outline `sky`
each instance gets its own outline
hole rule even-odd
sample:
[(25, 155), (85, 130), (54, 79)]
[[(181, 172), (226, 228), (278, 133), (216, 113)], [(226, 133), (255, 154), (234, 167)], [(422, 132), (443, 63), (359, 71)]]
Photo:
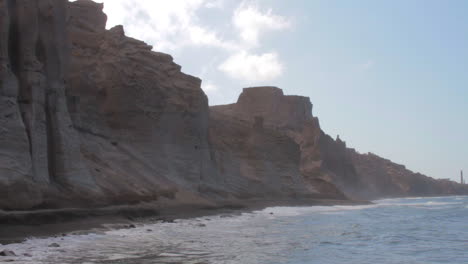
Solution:
[(108, 19), (108, 28), (122, 24), (128, 36), (140, 39), (153, 46), (154, 50), (171, 54), (184, 72), (199, 77), (203, 80), (202, 88), (209, 97), (210, 105), (234, 103), (244, 87), (265, 85), (278, 86), (287, 94), (309, 96), (314, 106), (313, 115), (319, 117), (322, 129), (333, 137), (339, 136), (351, 147), (362, 153), (371, 152), (404, 165), (411, 170), (437, 178), (449, 178), (459, 181), (460, 169), (465, 169), (468, 176), (468, 50), (468, 1), (460, 0), (443, 1), (437, 0), (363, 0), (355, 1), (333, 0), (102, 0)]

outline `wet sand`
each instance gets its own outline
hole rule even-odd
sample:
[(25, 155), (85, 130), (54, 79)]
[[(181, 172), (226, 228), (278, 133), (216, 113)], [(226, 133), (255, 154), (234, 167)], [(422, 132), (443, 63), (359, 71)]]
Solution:
[(97, 233), (114, 229), (131, 228), (133, 223), (145, 221), (172, 221), (176, 219), (183, 219), (222, 214), (231, 215), (251, 211), (259, 210), (267, 207), (276, 206), (352, 205), (368, 204), (371, 202), (363, 201), (312, 199), (311, 199), (304, 200), (246, 200), (229, 203), (212, 205), (200, 204), (189, 204), (165, 206), (160, 203), (151, 203), (139, 205), (118, 206), (89, 209), (64, 209), (8, 212), (0, 211), (0, 244), (17, 243), (31, 237), (41, 237), (64, 236), (68, 234)]

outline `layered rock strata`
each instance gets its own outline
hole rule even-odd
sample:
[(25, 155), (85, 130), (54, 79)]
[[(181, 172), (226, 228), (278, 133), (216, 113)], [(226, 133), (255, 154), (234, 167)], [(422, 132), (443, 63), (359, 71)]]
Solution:
[(418, 173), (413, 172), (400, 165), (372, 154), (361, 154), (347, 147), (345, 142), (338, 137), (335, 141), (321, 129), (317, 117), (312, 116), (312, 105), (309, 98), (305, 97), (284, 95), (283, 91), (276, 87), (254, 87), (244, 89), (237, 102), (231, 105), (211, 106), (211, 112), (221, 116), (226, 120), (240, 120), (254, 125), (261, 121), (264, 126), (288, 137), (300, 146), (300, 171), (304, 181), (309, 183), (309, 189), (313, 189), (322, 195), (331, 194), (338, 198), (337, 189), (342, 191), (346, 197), (353, 199), (372, 199), (388, 197), (449, 195), (468, 194), (468, 185), (463, 185), (447, 180), (437, 180)]
[(409, 170), (403, 165), (397, 164), (387, 159), (382, 158), (372, 153), (361, 154), (350, 148), (348, 152), (352, 160), (358, 174), (365, 184), (361, 195), (367, 199), (372, 199), (386, 197), (428, 196), (459, 195), (466, 195), (468, 191), (468, 185), (464, 185), (448, 180), (438, 180)]
[(309, 183), (310, 188), (324, 195), (331, 194), (338, 195), (337, 187), (350, 197), (359, 198), (355, 193), (359, 192), (359, 188), (362, 184), (357, 176), (352, 162), (346, 154), (346, 144), (339, 139), (334, 140), (321, 130), (318, 119), (312, 115), (312, 105), (309, 98), (300, 96), (286, 96), (281, 89), (274, 87), (256, 87), (244, 89), (236, 104), (210, 107), (213, 113), (224, 116), (224, 119), (241, 120), (253, 125), (260, 120), (266, 128), (276, 131), (288, 137), (300, 147), (300, 159), (299, 168), (302, 178)]
[(65, 188), (72, 193), (86, 192), (93, 193), (95, 189), (95, 181), (82, 162), (79, 138), (72, 124), (67, 105), (65, 78), (69, 57), (66, 17), (67, 1), (1, 0), (1, 35), (0, 42), (1, 58), (0, 119), (2, 123), (0, 141), (2, 157), (0, 163), (0, 184), (8, 191), (2, 192), (6, 197), (0, 200), (1, 207), (27, 208), (42, 203), (40, 192), (63, 192)]

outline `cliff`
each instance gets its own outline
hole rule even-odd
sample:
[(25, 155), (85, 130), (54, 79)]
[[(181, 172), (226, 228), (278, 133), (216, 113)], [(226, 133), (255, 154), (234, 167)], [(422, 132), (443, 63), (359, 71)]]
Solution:
[(173, 62), (172, 57), (166, 54), (151, 51), (152, 47), (140, 41), (126, 37), (121, 26), (105, 30), (106, 17), (102, 12), (102, 6), (86, 0), (69, 3), (70, 22), (71, 56), (72, 60), (68, 77), (68, 95), (69, 109), (75, 129), (79, 133), (81, 140), (81, 151), (86, 164), (98, 187), (108, 203), (117, 203), (156, 200), (159, 196), (173, 197), (178, 189), (196, 190), (200, 184), (200, 176), (209, 174), (203, 160), (209, 160), (208, 135), (208, 99), (200, 88), (201, 80), (181, 72), (181, 67)]
[(66, 1), (2, 1), (2, 32), (1, 45), (2, 55), (1, 118), (2, 125), (0, 175), (0, 184), (3, 196), (0, 200), (0, 208), (11, 209), (25, 209), (41, 207), (96, 206), (118, 203), (129, 203), (147, 200), (155, 200), (161, 196), (173, 197), (178, 189), (196, 189), (200, 184), (200, 175), (206, 174), (201, 161), (209, 156), (207, 137), (208, 104), (206, 96), (200, 88), (201, 79), (183, 74), (169, 55), (150, 51), (151, 47), (140, 41), (125, 37), (121, 26), (109, 31), (105, 30), (106, 17), (102, 11), (103, 6), (90, 1), (83, 0), (70, 3)]
[(274, 87), (256, 87), (252, 88), (245, 88), (235, 104), (216, 106), (211, 107), (211, 112), (223, 116), (225, 120), (241, 120), (255, 125), (260, 122), (266, 127), (288, 137), (300, 146), (300, 172), (305, 181), (309, 183), (309, 188), (314, 189), (323, 195), (332, 192), (329, 186), (335, 186), (349, 198), (356, 199), (374, 199), (388, 197), (429, 196), (444, 195), (460, 195), (468, 193), (468, 185), (463, 185), (447, 180), (437, 180), (419, 173), (415, 173), (400, 165), (372, 154), (360, 154), (353, 149), (347, 148), (346, 144), (338, 137), (335, 141), (321, 130), (318, 119), (312, 115), (312, 105), (309, 99), (305, 97), (284, 95), (281, 89)]
[[(247, 124), (232, 123), (227, 120), (216, 121), (210, 117), (207, 97), (200, 88), (201, 80), (181, 72), (181, 67), (173, 62), (172, 56), (152, 51), (152, 47), (140, 41), (126, 37), (121, 26), (105, 31), (105, 17), (102, 12), (102, 5), (97, 5), (89, 1), (82, 0), (70, 4), (71, 21), (70, 32), (72, 47), (71, 69), (68, 76), (69, 90), (69, 107), (75, 128), (79, 133), (82, 140), (82, 151), (84, 159), (105, 198), (117, 203), (157, 200), (161, 196), (179, 201), (186, 200), (190, 202), (219, 202), (250, 198), (275, 198), (308, 197), (308, 191), (304, 186), (298, 169), (299, 149), (293, 141), (274, 131), (266, 131)], [(89, 9), (94, 10), (97, 14), (90, 13)]]
[(68, 37), (66, 31), (66, 12), (68, 1), (24, 1), (2, 0), (1, 4), (0, 57), (1, 64), (0, 109), (1, 132), (0, 137), (0, 185), (1, 191), (0, 208), (30, 208), (43, 202), (43, 195), (56, 197), (66, 192), (68, 197), (81, 196), (85, 194), (92, 199), (96, 191), (95, 182), (82, 160), (79, 136), (73, 125), (67, 106), (65, 76), (68, 70)]
[(417, 195), (442, 195), (468, 193), (465, 187), (396, 169), (389, 170), (393, 163), (350, 151), (340, 139), (334, 140), (321, 130), (318, 119), (312, 115), (310, 98), (284, 95), (281, 89), (273, 87), (245, 88), (236, 104), (209, 107), (207, 98), (200, 87), (201, 80), (183, 73), (170, 55), (152, 51), (152, 46), (126, 36), (122, 26), (105, 30), (107, 17), (102, 11), (103, 5), (87, 0), (71, 2), (63, 0), (41, 1), (0, 0), (0, 70), (0, 209), (11, 210), (76, 207), (98, 207), (117, 204), (133, 204), (147, 201), (165, 204), (193, 204), (210, 205), (252, 200), (362, 199), (386, 196)]
[(449, 180), (437, 180), (419, 173), (415, 173), (409, 170), (404, 166), (393, 162), (387, 159), (382, 158), (372, 153), (365, 154), (361, 154), (350, 148), (348, 151), (358, 174), (366, 184), (365, 188), (363, 189), (362, 196), (368, 199), (372, 199), (386, 197), (398, 197), (421, 196), (466, 195), (468, 191), (468, 185), (462, 185)]
[(298, 96), (285, 96), (282, 90), (276, 87), (256, 87), (244, 89), (236, 104), (211, 107), (211, 112), (223, 116), (227, 119), (240, 120), (253, 124), (260, 122), (267, 128), (285, 135), (295, 142), (300, 147), (300, 160), (299, 169), (304, 180), (310, 183), (311, 187), (324, 195), (330, 192), (330, 188), (336, 188), (343, 191), (348, 197), (361, 198), (357, 194), (362, 184), (349, 157), (346, 153), (346, 144), (339, 139), (334, 140), (321, 130), (318, 119), (312, 115), (312, 105), (309, 98)]

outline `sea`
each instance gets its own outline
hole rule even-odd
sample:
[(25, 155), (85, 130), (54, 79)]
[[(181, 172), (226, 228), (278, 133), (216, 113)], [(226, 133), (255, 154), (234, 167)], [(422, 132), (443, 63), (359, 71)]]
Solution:
[[(96, 264), (100, 263), (125, 264), (181, 263), (203, 264), (207, 263), (226, 264), (301, 264), (305, 263), (332, 264), (342, 263), (351, 264), (425, 264), (437, 263), (468, 264), (468, 196), (457, 197), (407, 198), (376, 200), (372, 205), (352, 206), (273, 207), (258, 211), (233, 215), (223, 215), (177, 220), (173, 223), (167, 223), (146, 221), (136, 224), (136, 228), (98, 232), (91, 234), (49, 238), (31, 238), (22, 243), (0, 246), (0, 250), (6, 249), (13, 250), (17, 257), (0, 257), (0, 263), (13, 263)], [(55, 242), (59, 247), (49, 247)]]

